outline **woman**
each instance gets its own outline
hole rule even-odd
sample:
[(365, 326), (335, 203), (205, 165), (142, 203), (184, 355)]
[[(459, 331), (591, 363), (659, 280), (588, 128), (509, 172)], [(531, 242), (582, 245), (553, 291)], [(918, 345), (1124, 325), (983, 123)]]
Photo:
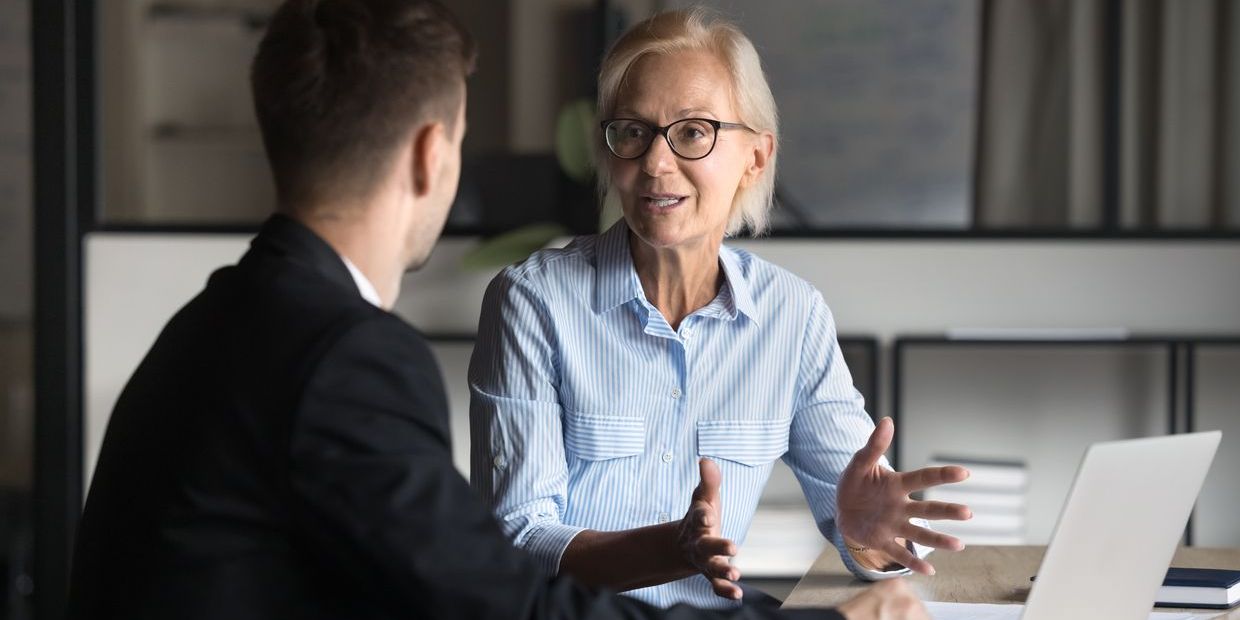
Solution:
[(566, 571), (589, 583), (620, 589), (656, 605), (732, 606), (741, 594), (730, 559), (742, 541), (775, 459), (782, 457), (797, 474), (822, 533), (838, 546), (847, 565), (860, 576), (875, 579), (912, 570), (932, 572), (908, 542), (958, 550), (960, 541), (911, 524), (909, 518), (968, 518), (965, 506), (909, 501), (910, 491), (965, 478), (961, 468), (930, 469), (900, 475), (881, 460), (893, 433), (890, 420), (874, 427), (841, 357), (832, 317), (820, 294), (799, 277), (721, 242), (741, 230), (764, 231), (773, 193), (777, 144), (777, 112), (756, 51), (740, 30), (697, 9), (659, 14), (633, 27), (609, 51), (599, 77), (601, 187), (622, 205), (623, 219), (602, 235), (579, 238), (564, 249), (543, 251), (499, 274), (488, 290), (470, 370), (473, 485), (492, 505), (507, 534), (553, 572)]

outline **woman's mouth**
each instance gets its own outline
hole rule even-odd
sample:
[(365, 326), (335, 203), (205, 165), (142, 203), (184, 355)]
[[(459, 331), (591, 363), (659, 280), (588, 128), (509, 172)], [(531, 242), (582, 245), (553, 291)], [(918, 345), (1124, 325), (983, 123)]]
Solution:
[(642, 200), (643, 206), (650, 210), (657, 212), (664, 212), (675, 208), (681, 205), (687, 197), (674, 195), (658, 194), (660, 195), (643, 195)]

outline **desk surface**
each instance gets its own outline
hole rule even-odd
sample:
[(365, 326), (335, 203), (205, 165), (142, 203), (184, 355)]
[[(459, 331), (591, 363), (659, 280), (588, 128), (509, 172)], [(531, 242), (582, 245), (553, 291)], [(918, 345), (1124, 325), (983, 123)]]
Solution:
[[(1031, 585), (1029, 577), (1036, 573), (1045, 550), (1045, 546), (974, 546), (957, 553), (936, 552), (929, 557), (937, 572), (936, 577), (910, 576), (908, 582), (923, 600), (953, 602), (988, 603), (1024, 603)], [(815, 607), (834, 606), (850, 598), (865, 587), (865, 583), (854, 579), (844, 566), (835, 548), (827, 548), (786, 599), (785, 607)], [(1210, 568), (1240, 569), (1240, 549), (1185, 548), (1178, 549), (1171, 565)], [(1230, 620), (1240, 620), (1240, 606), (1220, 617)]]

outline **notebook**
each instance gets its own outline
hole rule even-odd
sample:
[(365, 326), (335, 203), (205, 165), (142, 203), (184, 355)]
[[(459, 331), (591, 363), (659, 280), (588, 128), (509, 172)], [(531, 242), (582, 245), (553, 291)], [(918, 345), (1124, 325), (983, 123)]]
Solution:
[(1240, 603), (1240, 570), (1233, 570), (1172, 567), (1168, 572), (1155, 598), (1157, 606), (1174, 607), (1194, 607), (1224, 609), (1232, 607)]

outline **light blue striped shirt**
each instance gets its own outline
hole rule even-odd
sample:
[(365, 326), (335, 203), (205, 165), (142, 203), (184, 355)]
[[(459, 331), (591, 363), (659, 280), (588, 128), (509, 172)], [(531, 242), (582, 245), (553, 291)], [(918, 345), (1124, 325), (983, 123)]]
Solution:
[[(874, 426), (841, 355), (832, 316), (820, 293), (802, 279), (747, 252), (723, 246), (719, 258), (725, 281), (714, 301), (686, 317), (675, 331), (644, 295), (630, 255), (627, 225), (622, 221), (603, 234), (578, 238), (564, 249), (542, 251), (500, 273), (487, 290), (469, 373), (471, 393), (471, 482), (495, 512), (506, 534), (553, 575), (570, 540), (583, 529), (610, 531), (630, 529), (682, 518), (699, 479), (698, 456), (716, 459), (722, 471), (723, 535), (742, 544), (775, 459), (784, 458), (799, 480), (821, 532), (838, 546), (847, 565), (859, 575), (875, 576), (855, 566), (834, 526), (837, 481), (854, 453), (864, 445)], [(728, 607), (736, 603), (715, 595), (702, 575), (628, 593), (660, 607), (685, 602), (702, 607)]]

